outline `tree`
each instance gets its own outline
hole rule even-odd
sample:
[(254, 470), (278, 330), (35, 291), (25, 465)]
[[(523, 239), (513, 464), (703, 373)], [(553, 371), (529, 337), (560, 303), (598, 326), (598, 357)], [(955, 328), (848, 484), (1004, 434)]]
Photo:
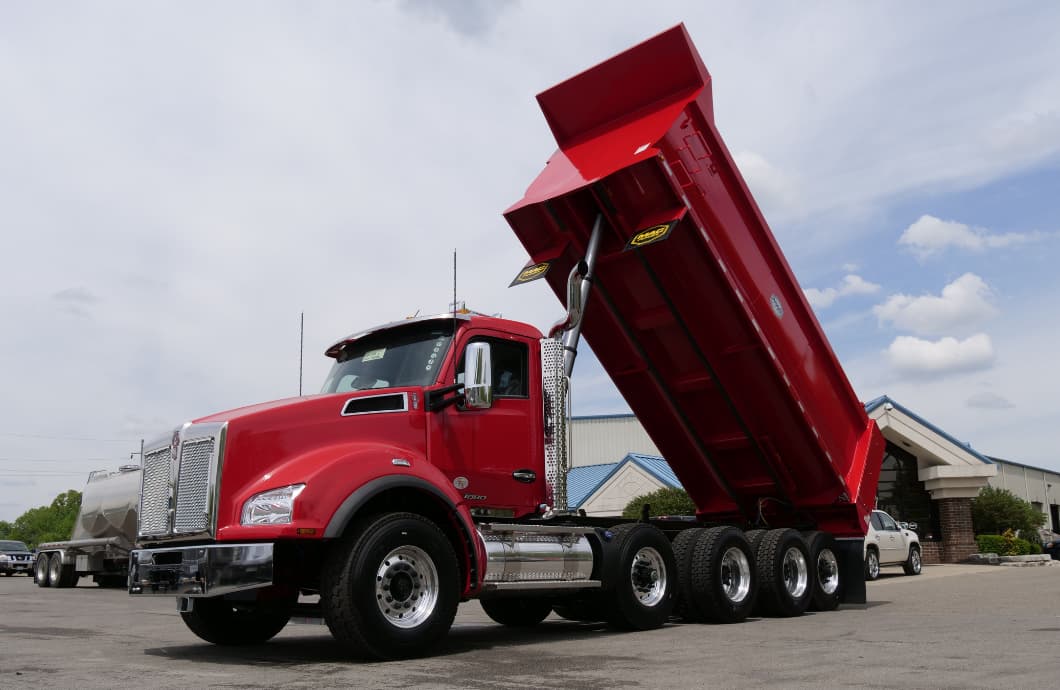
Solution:
[(32, 548), (41, 543), (53, 541), (61, 541), (69, 539), (80, 510), (82, 495), (80, 491), (69, 490), (55, 497), (50, 505), (30, 509), (17, 518), (10, 526), (8, 538), (25, 542)]
[(674, 515), (695, 515), (696, 507), (684, 489), (666, 487), (647, 494), (635, 497), (628, 503), (623, 512), (622, 517), (635, 519), (641, 516), (642, 505), (650, 504), (650, 512), (651, 516)]
[[(1010, 491), (986, 486), (972, 502), (972, 514), (973, 528), (976, 534), (1002, 534), (1007, 530), (1019, 531), (1020, 535), (1031, 534), (1045, 522), (1045, 515), (1036, 509), (1028, 502), (1019, 498)], [(1037, 535), (1032, 538), (1037, 541)]]

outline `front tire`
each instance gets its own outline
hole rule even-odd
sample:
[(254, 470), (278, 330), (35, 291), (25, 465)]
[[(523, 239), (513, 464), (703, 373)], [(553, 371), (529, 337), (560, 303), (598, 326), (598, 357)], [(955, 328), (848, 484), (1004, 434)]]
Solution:
[(487, 615), (494, 621), (500, 624), (512, 627), (532, 627), (543, 621), (552, 611), (552, 604), (548, 599), (527, 597), (528, 598), (505, 598), (480, 600), (480, 604)]
[(430, 652), (451, 627), (459, 601), (459, 568), (453, 547), (437, 525), (422, 516), (411, 513), (391, 513), (363, 518), (349, 535), (335, 543), (324, 564), (321, 595), (325, 621), (336, 640), (358, 656), (387, 659), (417, 656)]
[(645, 523), (626, 523), (610, 529), (612, 541), (604, 546), (605, 553), (603, 570), (606, 592), (607, 620), (612, 626), (630, 630), (646, 630), (660, 627), (666, 623), (673, 609), (676, 590), (676, 578), (677, 568), (670, 542), (660, 530)]
[(865, 581), (874, 581), (879, 577), (880, 571), (880, 565), (878, 553), (872, 548), (868, 548), (865, 558)]
[(264, 643), (280, 632), (288, 622), (292, 613), (291, 601), (252, 602), (234, 601), (219, 597), (194, 599), (192, 611), (181, 612), (181, 617), (189, 629), (200, 638), (211, 643), (224, 646), (256, 645)]
[(920, 575), (922, 568), (922, 558), (919, 546), (913, 545), (910, 549), (909, 555), (906, 561), (903, 565), (903, 569), (906, 575)]
[(800, 533), (792, 529), (776, 529), (768, 532), (761, 540), (756, 556), (759, 593), (759, 599), (763, 613), (781, 617), (792, 617), (801, 615), (808, 607), (813, 591), (808, 549)]

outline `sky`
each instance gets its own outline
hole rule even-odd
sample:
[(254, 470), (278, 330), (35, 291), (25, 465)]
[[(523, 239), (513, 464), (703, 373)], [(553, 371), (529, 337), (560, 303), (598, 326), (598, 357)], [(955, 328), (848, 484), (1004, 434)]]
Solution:
[[(1060, 49), (1060, 5), (1031, 2), (571, 2), (402, 0), (396, 2), (30, 3), (0, 2), (0, 518), (8, 521), (70, 488), (82, 488), (89, 471), (136, 461), (141, 439), (156, 439), (189, 418), (299, 393), (300, 314), (305, 313), (304, 391), (316, 392), (330, 365), (322, 351), (344, 335), (410, 315), (443, 312), (451, 302), (453, 250), (457, 252), (459, 297), (472, 309), (548, 327), (563, 310), (544, 283), (506, 288), (527, 257), (500, 214), (519, 198), (556, 146), (533, 98), (538, 92), (683, 20), (713, 77), (716, 122), (862, 400), (886, 394), (984, 454), (1060, 470), (1057, 355), (1060, 330)], [(592, 355), (581, 356), (575, 374), (575, 414), (618, 413), (628, 409)]]

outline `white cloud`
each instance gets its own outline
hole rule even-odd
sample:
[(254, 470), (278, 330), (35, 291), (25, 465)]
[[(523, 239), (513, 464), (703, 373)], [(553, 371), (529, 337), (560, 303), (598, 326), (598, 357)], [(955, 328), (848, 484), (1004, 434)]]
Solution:
[(967, 407), (986, 409), (1006, 409), (1016, 407), (1013, 403), (1006, 398), (996, 393), (989, 391), (980, 391), (970, 396), (966, 401)]
[(860, 268), (859, 264), (851, 262), (852, 263), (847, 263), (842, 266), (842, 270), (848, 273), (854, 273), (861, 269)]
[(767, 216), (777, 213), (790, 213), (797, 210), (801, 196), (797, 180), (765, 159), (761, 154), (745, 151), (736, 153), (733, 157), (738, 167), (756, 200)]
[(977, 252), (994, 249), (1020, 245), (1044, 239), (1047, 235), (1041, 232), (993, 234), (983, 228), (973, 227), (955, 221), (943, 220), (930, 215), (924, 215), (905, 229), (899, 240), (899, 244), (909, 248), (917, 258), (922, 260), (942, 252), (951, 247)]
[(849, 296), (875, 294), (880, 290), (880, 285), (867, 281), (855, 274), (850, 274), (845, 276), (839, 287), (831, 287), (823, 289), (811, 288), (806, 288), (804, 292), (812, 307), (816, 309), (823, 309), (829, 307), (839, 298)]
[(891, 344), (886, 352), (888, 359), (895, 370), (901, 375), (917, 375), (940, 376), (955, 373), (988, 369), (993, 365), (995, 357), (993, 345), (988, 335), (980, 333), (963, 340), (947, 337), (935, 341), (931, 341), (909, 336), (899, 336)]
[(884, 303), (873, 308), (873, 312), (881, 325), (890, 324), (899, 329), (923, 335), (939, 335), (956, 331), (962, 331), (996, 315), (998, 311), (993, 304), (993, 293), (983, 279), (973, 273), (966, 273), (944, 287), (940, 296), (926, 295), (915, 297), (903, 294), (892, 295)]

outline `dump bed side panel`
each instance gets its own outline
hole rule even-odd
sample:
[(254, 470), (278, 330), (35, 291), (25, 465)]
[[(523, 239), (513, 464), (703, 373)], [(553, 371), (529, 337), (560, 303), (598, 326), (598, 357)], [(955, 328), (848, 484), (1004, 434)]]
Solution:
[[(710, 80), (683, 27), (679, 26), (538, 96), (561, 147), (521, 201), (505, 215), (535, 262), (552, 261), (546, 280), (562, 300), (567, 272), (584, 254), (594, 219), (602, 213), (605, 225), (583, 334), (627, 401), (688, 490), (705, 519), (819, 526), (841, 535), (862, 536), (873, 503), (883, 447), (882, 436), (867, 417), (713, 123)], [(651, 78), (657, 72), (668, 76), (662, 82)]]

